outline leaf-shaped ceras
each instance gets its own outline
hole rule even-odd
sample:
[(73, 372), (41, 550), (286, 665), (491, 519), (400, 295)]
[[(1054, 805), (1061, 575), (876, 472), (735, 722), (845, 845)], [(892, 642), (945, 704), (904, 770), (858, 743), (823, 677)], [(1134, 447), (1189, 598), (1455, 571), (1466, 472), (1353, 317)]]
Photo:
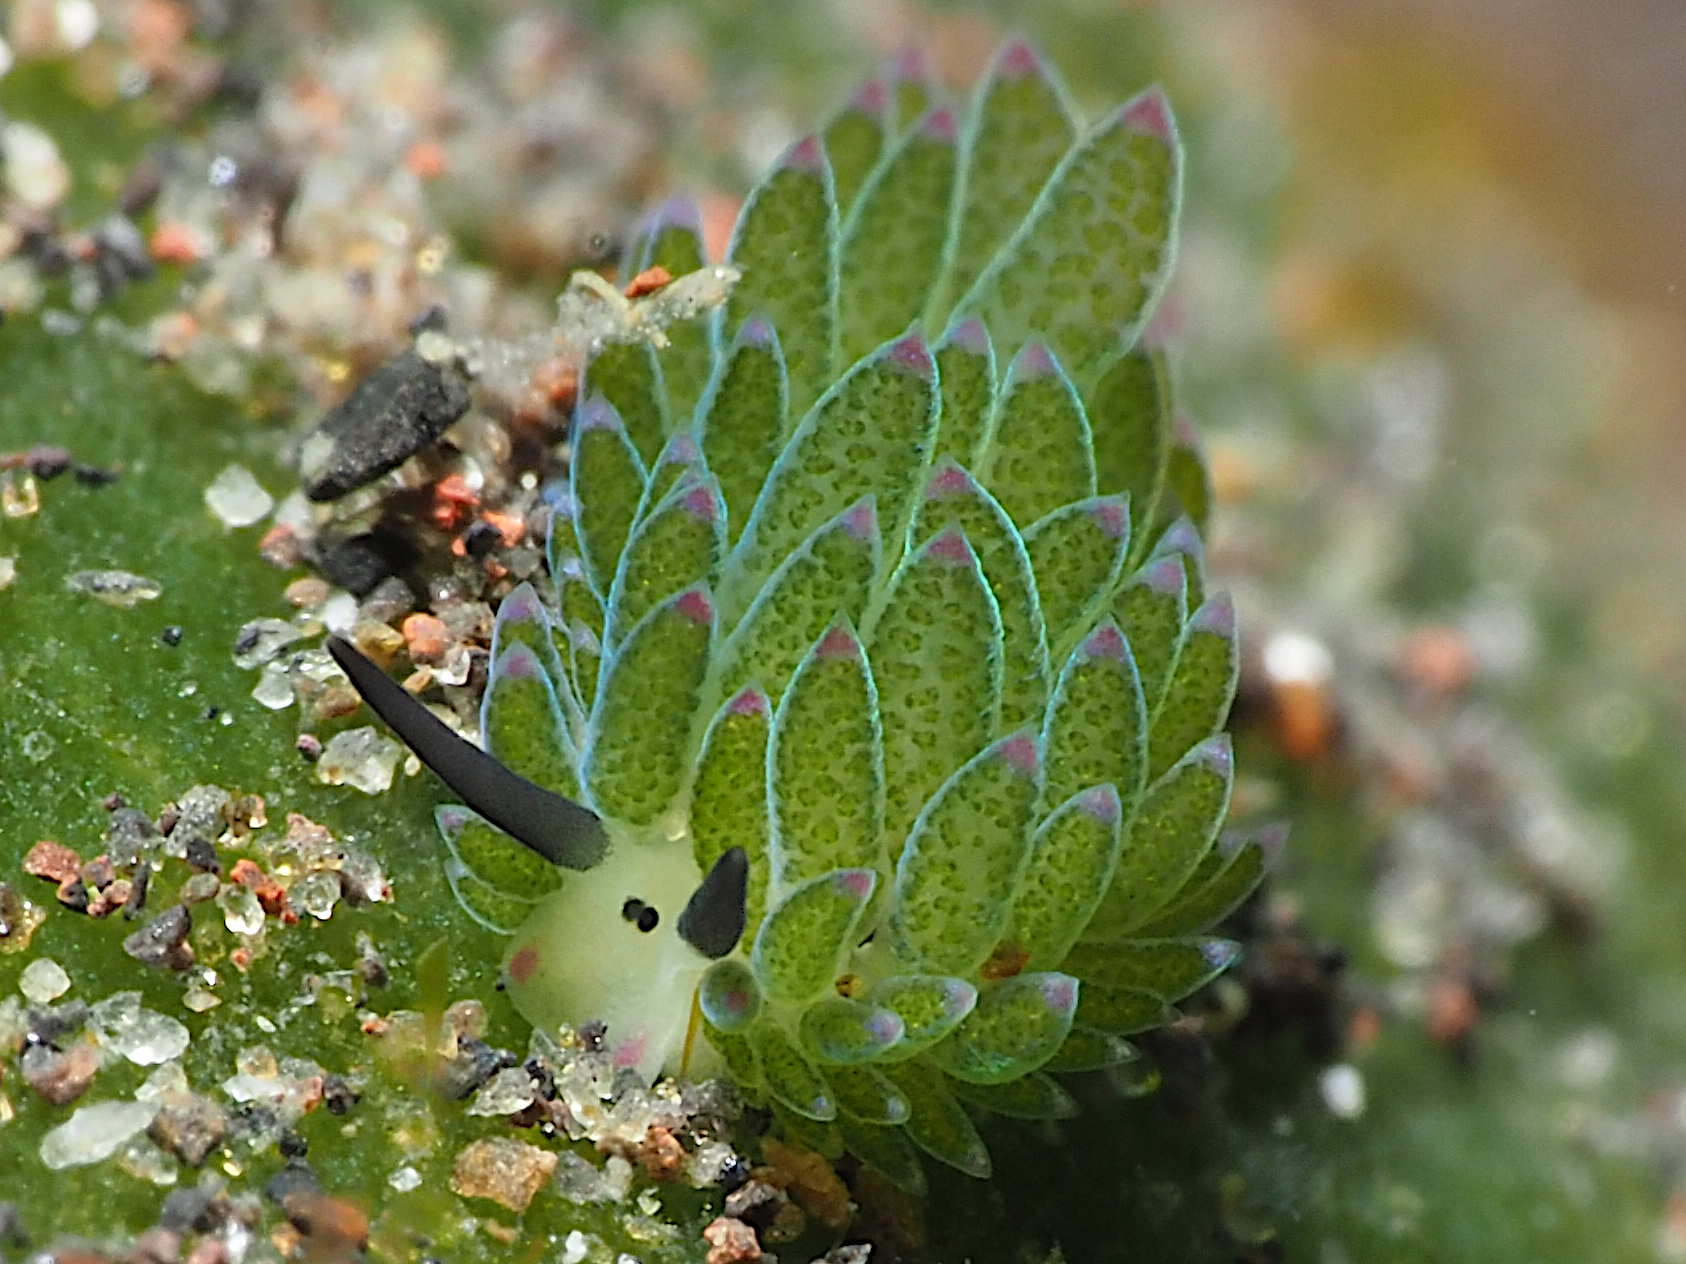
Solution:
[[(919, 65), (901, 64), (787, 153), (742, 206), (729, 256), (742, 275), (724, 310), (652, 347), (636, 339), (603, 349), (585, 368), (565, 485), (547, 485), (549, 573), (503, 598), (490, 654), (479, 750), (345, 645), (334, 648), (359, 690), (464, 801), (438, 809), (448, 877), (469, 917), (509, 937), (503, 968), (512, 1001), (536, 1025), (605, 1021), (617, 1061), (644, 1074), (721, 1068), (789, 1134), (831, 1153), (844, 1146), (905, 1189), (924, 1189), (920, 1153), (980, 1176), (991, 1164), (969, 1110), (1053, 1120), (1076, 1109), (1056, 1074), (1123, 1064), (1138, 1056), (1124, 1037), (1175, 1017), (1171, 1005), (1234, 959), (1236, 946), (1210, 932), (1258, 883), (1281, 837), (1221, 832), (1233, 773), (1225, 728), (1239, 658), (1232, 605), (1209, 587), (1199, 532), (1208, 492), (1199, 447), (1175, 410), (1165, 350), (1141, 342), (1174, 256), (1182, 155), (1166, 101), (1153, 90), (1083, 131), (1053, 75), (1025, 44), (1010, 43), (959, 123)], [(627, 267), (691, 268), (705, 259), (695, 207), (670, 201), (635, 236)]]

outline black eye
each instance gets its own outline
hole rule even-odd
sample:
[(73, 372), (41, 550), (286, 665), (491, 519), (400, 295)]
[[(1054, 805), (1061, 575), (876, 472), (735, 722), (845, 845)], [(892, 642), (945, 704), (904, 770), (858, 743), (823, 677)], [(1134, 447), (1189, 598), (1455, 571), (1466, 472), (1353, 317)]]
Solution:
[(624, 903), (621, 912), (623, 919), (636, 925), (640, 932), (648, 933), (654, 930), (659, 923), (658, 911), (636, 898), (629, 898)]

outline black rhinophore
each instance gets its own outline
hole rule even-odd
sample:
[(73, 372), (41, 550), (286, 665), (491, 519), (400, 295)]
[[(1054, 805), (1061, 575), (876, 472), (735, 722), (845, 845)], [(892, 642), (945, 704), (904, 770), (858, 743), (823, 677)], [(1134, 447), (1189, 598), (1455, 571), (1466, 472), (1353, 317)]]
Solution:
[(353, 646), (338, 636), (329, 636), (326, 647), (368, 705), (473, 811), (552, 863), (568, 869), (585, 870), (597, 866), (608, 852), (608, 836), (599, 817), (590, 809), (523, 778), (450, 729)]

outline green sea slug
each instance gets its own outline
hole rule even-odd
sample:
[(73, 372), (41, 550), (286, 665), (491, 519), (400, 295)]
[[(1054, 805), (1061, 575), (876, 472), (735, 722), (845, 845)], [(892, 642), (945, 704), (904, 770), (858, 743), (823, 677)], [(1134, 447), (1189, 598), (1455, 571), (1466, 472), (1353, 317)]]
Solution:
[[(1153, 89), (1083, 130), (1050, 70), (1016, 42), (1000, 52), (961, 125), (946, 107), (901, 121), (883, 92), (862, 92), (821, 133), (796, 142), (744, 204), (729, 253), (743, 278), (712, 322), (673, 329), (666, 345), (604, 345), (588, 366), (572, 433), (570, 486), (555, 497), (545, 594), (522, 584), (498, 610), (479, 750), (451, 734), (342, 641), (332, 647), (359, 689), (469, 805), (439, 810), (451, 884), (470, 916), (510, 937), (502, 971), (515, 1006), (538, 1026), (603, 1021), (617, 1061), (650, 1077), (714, 1059), (803, 1138), (835, 1154), (846, 1148), (911, 1189), (923, 1183), (916, 1148), (975, 1175), (990, 1169), (967, 1105), (1023, 1117), (1061, 1117), (1076, 1108), (1050, 1071), (1099, 1068), (1136, 1057), (1125, 1037), (1173, 1018), (1171, 1005), (1230, 964), (1236, 946), (1204, 933), (1252, 891), (1268, 857), (1260, 841), (1221, 833), (1233, 776), (1225, 723), (1238, 672), (1234, 609), (1208, 590), (1196, 523), (1207, 507), (1204, 469), (1174, 420), (1163, 356), (1141, 338), (1172, 268), (1181, 186), (1181, 151), (1167, 101)], [(674, 202), (652, 219), (627, 264), (683, 273), (705, 262), (694, 208)]]

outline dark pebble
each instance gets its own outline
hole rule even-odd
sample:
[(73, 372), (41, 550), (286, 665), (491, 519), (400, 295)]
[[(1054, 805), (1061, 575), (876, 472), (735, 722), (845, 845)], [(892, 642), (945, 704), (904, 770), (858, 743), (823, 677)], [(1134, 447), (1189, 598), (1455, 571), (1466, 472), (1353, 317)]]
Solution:
[(126, 806), (126, 801), (120, 792), (113, 791), (102, 800), (102, 807), (109, 812), (114, 812)]
[(279, 1153), (285, 1158), (290, 1160), (306, 1158), (309, 1150), (308, 1142), (298, 1134), (293, 1132), (283, 1133), (277, 1144)]
[(412, 349), (400, 354), (371, 372), (343, 402), (330, 411), (304, 440), (299, 455), (306, 495), (318, 502), (335, 500), (375, 480), (429, 445), (468, 410), (470, 399), (467, 382), (458, 371), (430, 364)]
[(361, 598), (401, 571), (414, 564), (418, 556), (415, 549), (395, 532), (377, 526), (375, 530), (347, 538), (324, 549), (317, 560), (317, 568), (325, 579)]
[(423, 332), (444, 332), (449, 324), (445, 307), (437, 303), (431, 305), (411, 321), (408, 328), (412, 338)]
[(192, 926), (190, 913), (186, 905), (176, 904), (157, 915), (123, 941), (124, 952), (144, 964), (175, 969), (183, 969), (192, 963), (192, 952), (185, 942)]
[(721, 1187), (730, 1193), (745, 1185), (750, 1179), (752, 1168), (750, 1163), (741, 1156), (736, 1156), (721, 1168), (718, 1180)]
[(185, 859), (187, 864), (197, 872), (220, 873), (221, 865), (213, 844), (201, 834), (196, 833), (188, 838), (185, 849)]
[(78, 877), (61, 883), (58, 888), (56, 894), (59, 901), (63, 906), (75, 912), (87, 912), (90, 900), (87, 885)]
[(88, 1005), (81, 1001), (70, 1001), (56, 1006), (41, 1008), (30, 1007), (25, 1014), (27, 1027), (26, 1038), (30, 1044), (55, 1044), (81, 1029), (86, 1023), (89, 1011)]
[(30, 472), (43, 481), (49, 481), (68, 471), (75, 463), (75, 458), (69, 450), (51, 445), (36, 445), (25, 454), (25, 461)]
[(160, 643), (168, 647), (177, 647), (181, 642), (184, 635), (184, 628), (179, 625), (169, 625), (162, 630), (159, 636)]
[(523, 1064), (523, 1069), (533, 1082), (535, 1093), (538, 1099), (546, 1102), (556, 1100), (557, 1092), (553, 1071), (538, 1059), (534, 1058)]
[(319, 1182), (312, 1168), (301, 1160), (293, 1159), (265, 1184), (263, 1192), (268, 1199), (279, 1204), (291, 1196), (302, 1193), (312, 1194), (321, 1192)]
[(119, 806), (111, 812), (105, 833), (107, 844), (112, 850), (131, 852), (140, 849), (149, 840), (157, 836), (157, 830), (149, 817), (138, 809)]
[(482, 1041), (470, 1038), (459, 1041), (457, 1057), (437, 1070), (436, 1083), (440, 1091), (450, 1098), (460, 1100), (468, 1097), (499, 1071), (517, 1065), (517, 1060), (511, 1051), (494, 1048)]
[(119, 471), (77, 462), (73, 469), (73, 476), (79, 485), (96, 489), (107, 486), (117, 481), (120, 476)]
[(190, 1232), (205, 1233), (214, 1230), (221, 1218), (216, 1212), (216, 1200), (214, 1194), (202, 1188), (181, 1188), (172, 1191), (166, 1198), (159, 1219), (160, 1226), (181, 1234)]
[(0, 1248), (26, 1249), (29, 1244), (29, 1237), (23, 1226), (21, 1213), (15, 1203), (8, 1202), (0, 1202)]
[(325, 1077), (323, 1088), (325, 1106), (334, 1116), (342, 1116), (360, 1101), (361, 1094), (350, 1086), (343, 1078), (335, 1075)]
[(469, 556), (479, 558), (487, 556), (501, 544), (502, 533), (495, 525), (484, 519), (478, 519), (464, 530), (461, 537), (465, 550)]
[(133, 876), (130, 893), (123, 907), (123, 918), (130, 921), (134, 920), (144, 908), (148, 894), (153, 868), (151, 864), (143, 861), (137, 867)]

